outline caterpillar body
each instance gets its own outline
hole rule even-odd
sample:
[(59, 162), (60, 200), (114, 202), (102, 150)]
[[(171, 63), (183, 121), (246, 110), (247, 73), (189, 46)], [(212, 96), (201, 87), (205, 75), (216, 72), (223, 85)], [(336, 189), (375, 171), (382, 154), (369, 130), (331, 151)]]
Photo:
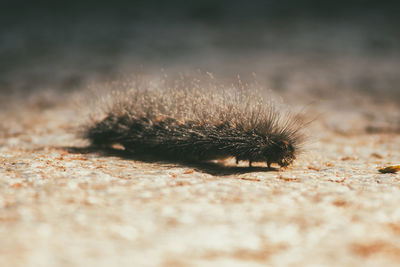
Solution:
[(148, 89), (144, 90), (135, 88), (127, 91), (114, 93), (111, 99), (109, 107), (105, 109), (102, 119), (93, 121), (84, 131), (84, 135), (95, 147), (108, 147), (114, 144), (122, 145), (126, 151), (140, 155), (154, 155), (161, 158), (197, 161), (204, 161), (232, 157), (236, 158), (236, 164), (240, 161), (248, 161), (251, 168), (252, 162), (265, 162), (269, 168), (273, 162), (283, 167), (290, 165), (295, 159), (303, 138), (301, 131), (302, 124), (299, 120), (288, 114), (282, 115), (271, 101), (266, 100), (260, 96), (259, 92), (247, 89), (204, 89), (199, 86), (192, 86), (192, 88), (182, 87), (165, 88), (161, 90)]

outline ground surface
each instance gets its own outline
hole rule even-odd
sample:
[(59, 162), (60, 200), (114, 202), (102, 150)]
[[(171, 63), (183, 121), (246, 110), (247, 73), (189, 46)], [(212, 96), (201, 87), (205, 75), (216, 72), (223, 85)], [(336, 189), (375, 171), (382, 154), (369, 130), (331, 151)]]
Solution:
[(380, 174), (376, 168), (399, 162), (400, 156), (400, 136), (396, 134), (338, 134), (319, 120), (309, 127), (314, 133), (306, 151), (290, 169), (279, 171), (266, 171), (261, 165), (249, 171), (244, 163), (237, 169), (232, 159), (220, 163), (226, 167), (210, 164), (190, 166), (161, 162), (145, 162), (94, 153), (81, 148), (87, 144), (75, 136), (74, 128), (79, 111), (68, 105), (53, 106), (40, 110), (28, 105), (18, 111), (10, 110), (2, 112), (2, 123), (0, 175), (1, 179), (0, 196), (0, 265), (5, 266), (86, 266), (92, 264), (107, 266), (118, 264), (177, 266), (205, 265), (210, 266), (261, 266), (266, 263), (281, 265), (324, 265), (331, 262), (340, 265), (386, 266), (395, 265), (400, 259), (400, 174)]
[[(279, 34), (266, 30), (256, 42), (229, 46), (239, 39), (226, 28), (223, 39), (218, 32), (201, 28), (180, 29), (162, 42), (150, 42), (152, 33), (136, 31), (130, 36), (123, 32), (114, 44), (124, 44), (117, 54), (109, 53), (100, 33), (91, 43), (78, 34), (78, 39), (90, 47), (94, 43), (101, 43), (97, 50), (73, 46), (78, 51), (56, 44), (49, 57), (33, 56), (25, 63), (30, 67), (23, 70), (11, 65), (2, 80), (2, 106), (0, 116), (0, 266), (313, 266), (399, 266), (400, 253), (400, 174), (382, 174), (377, 171), (379, 167), (400, 164), (400, 134), (398, 75), (398, 40), (389, 34), (381, 36), (382, 31), (373, 31), (376, 35), (354, 35), (351, 23), (335, 32), (331, 26), (314, 28), (315, 35), (309, 33), (307, 24)], [(135, 59), (142, 63), (146, 55), (161, 56), (174, 39), (183, 40), (192, 30), (196, 33), (185, 44), (193, 50), (179, 48), (172, 55), (183, 55), (172, 60), (171, 69), (184, 69), (189, 62), (234, 76), (245, 68), (245, 73), (259, 71), (263, 85), (295, 107), (305, 107), (317, 117), (308, 130), (310, 140), (294, 165), (285, 170), (268, 171), (260, 165), (250, 170), (244, 162), (237, 168), (231, 159), (222, 162), (192, 165), (134, 160), (120, 157), (116, 154), (97, 153), (84, 148), (88, 144), (76, 135), (77, 126), (84, 120), (81, 110), (75, 106), (71, 96), (80, 95), (86, 84), (75, 82), (102, 75), (101, 63), (114, 61), (117, 70), (131, 70), (127, 61), (133, 57), (129, 45), (130, 40), (139, 50)], [(22, 36), (27, 36), (30, 45), (39, 39), (16, 32), (12, 37), (24, 44)], [(47, 64), (55, 57), (64, 67), (63, 72)], [(15, 46), (3, 42), (3, 51), (18, 54)], [(252, 47), (251, 53), (238, 53), (239, 46)], [(68, 60), (74, 57), (80, 59), (78, 68)], [(326, 31), (335, 36), (330, 41), (326, 39)], [(51, 48), (51, 43), (43, 36), (44, 45)], [(112, 58), (97, 58), (102, 53)], [(368, 26), (360, 32), (370, 33)], [(133, 36), (142, 35), (137, 43)], [(155, 36), (164, 36), (156, 30)], [(42, 68), (37, 67), (39, 57)], [(101, 29), (110, 32), (114, 29)]]

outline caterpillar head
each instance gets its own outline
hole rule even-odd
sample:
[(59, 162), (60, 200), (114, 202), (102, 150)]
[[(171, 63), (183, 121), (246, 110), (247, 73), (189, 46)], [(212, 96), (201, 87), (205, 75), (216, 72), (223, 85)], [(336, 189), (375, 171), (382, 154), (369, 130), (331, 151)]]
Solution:
[(266, 147), (264, 151), (264, 158), (265, 156), (267, 162), (270, 163), (276, 163), (280, 165), (282, 167), (286, 167), (290, 165), (296, 159), (295, 152), (295, 146), (290, 142), (286, 140), (280, 140), (278, 141), (272, 141), (271, 144)]
[(277, 163), (282, 167), (286, 167), (292, 163), (295, 159), (295, 150), (294, 146), (287, 141), (281, 141), (278, 145), (281, 151), (281, 153), (280, 155), (282, 159), (280, 160), (282, 161)]

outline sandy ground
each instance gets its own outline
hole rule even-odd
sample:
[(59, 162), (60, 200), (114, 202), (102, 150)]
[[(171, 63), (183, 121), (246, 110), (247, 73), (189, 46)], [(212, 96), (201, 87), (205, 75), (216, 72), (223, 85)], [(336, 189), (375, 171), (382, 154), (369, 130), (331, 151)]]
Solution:
[[(65, 31), (48, 31), (40, 27), (29, 32), (14, 30), (1, 42), (0, 52), (8, 60), (1, 63), (0, 97), (0, 266), (337, 266), (399, 266), (400, 259), (400, 174), (380, 174), (377, 168), (400, 163), (399, 60), (399, 38), (378, 28), (372, 23), (360, 28), (350, 23), (326, 26), (295, 23), (287, 28), (245, 31), (246, 35), (237, 35), (236, 26), (219, 31), (212, 28), (178, 25), (172, 30), (163, 25), (149, 29), (140, 25), (132, 30), (117, 25), (111, 28), (94, 26), (77, 27), (79, 34), (65, 35)], [(249, 170), (243, 161), (237, 168), (232, 160), (191, 165), (127, 158), (117, 151), (102, 153), (86, 149), (87, 142), (77, 137), (77, 127), (86, 117), (70, 100), (87, 86), (87, 80), (106, 80), (115, 73), (133, 71), (132, 64), (149, 63), (141, 71), (169, 66), (169, 71), (184, 70), (189, 65), (234, 76), (238, 73), (257, 72), (261, 83), (296, 109), (305, 107), (315, 120), (308, 128), (309, 141), (293, 166), (284, 170), (267, 171), (261, 164)]]
[[(80, 120), (79, 110), (72, 105), (41, 105), (18, 102), (1, 113), (0, 162), (0, 266), (209, 266), (345, 266), (396, 266), (400, 260), (400, 174), (380, 174), (376, 168), (397, 163), (400, 158), (400, 135), (396, 132), (375, 134), (342, 132), (343, 117), (339, 114), (339, 122), (335, 121), (335, 116), (324, 116), (313, 123), (308, 130), (312, 137), (305, 150), (293, 166), (285, 170), (267, 171), (261, 164), (249, 170), (244, 163), (237, 168), (232, 160), (194, 165), (186, 165), (164, 162), (138, 161), (113, 154), (98, 153), (85, 149), (87, 142), (76, 137), (76, 126)], [(355, 126), (349, 114), (346, 121)], [(360, 123), (362, 115), (353, 119)]]

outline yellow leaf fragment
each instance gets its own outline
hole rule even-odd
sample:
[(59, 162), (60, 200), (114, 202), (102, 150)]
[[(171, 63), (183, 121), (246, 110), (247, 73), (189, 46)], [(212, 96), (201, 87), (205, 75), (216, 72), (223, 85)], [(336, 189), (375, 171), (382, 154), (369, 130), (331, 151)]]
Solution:
[(379, 172), (384, 173), (397, 173), (395, 172), (400, 171), (400, 165), (393, 165), (395, 166), (390, 166), (383, 168), (379, 169)]

